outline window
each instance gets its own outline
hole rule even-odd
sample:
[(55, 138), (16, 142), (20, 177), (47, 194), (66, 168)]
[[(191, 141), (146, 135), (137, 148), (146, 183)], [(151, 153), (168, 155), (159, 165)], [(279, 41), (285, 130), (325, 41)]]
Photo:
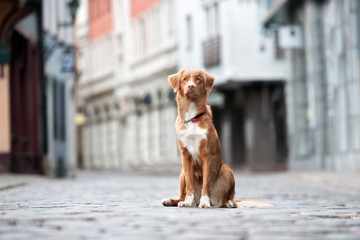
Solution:
[(157, 6), (153, 8), (151, 12), (151, 27), (152, 31), (150, 33), (151, 40), (151, 44), (148, 46), (152, 48), (151, 50), (152, 54), (153, 52), (158, 50), (159, 46), (161, 46), (162, 37), (161, 36), (162, 28), (161, 30), (162, 25), (160, 17), (161, 17), (161, 8), (158, 6)]
[(65, 82), (59, 81), (55, 79), (53, 81), (53, 121), (54, 139), (61, 140), (65, 140), (66, 136), (66, 102), (65, 104), (66, 99)]
[(57, 1), (50, 1), (53, 3), (50, 6), (50, 12), (51, 10), (52, 14), (50, 14), (51, 25), (50, 32), (51, 34), (56, 35), (58, 31), (58, 24), (57, 20), (58, 18), (57, 5)]
[(358, 1), (353, 2), (356, 3), (357, 13), (357, 33), (358, 49), (358, 59), (360, 63), (360, 26), (359, 28), (360, 24), (360, 2)]
[(65, 82), (61, 82), (59, 91), (60, 97), (60, 119), (61, 117), (60, 126), (60, 139), (65, 141), (66, 135), (66, 102), (65, 104), (66, 99)]
[(192, 17), (191, 15), (187, 15), (186, 20), (186, 24), (187, 40), (187, 50), (191, 50), (193, 46), (193, 22)]
[(203, 44), (203, 58), (205, 67), (211, 67), (220, 65), (221, 61), (220, 57), (221, 55), (221, 50), (220, 46), (221, 46), (220, 32), (219, 11), (219, 7), (217, 2), (205, 8), (206, 14), (207, 33), (207, 37)]
[(294, 74), (293, 79), (294, 93), (294, 109), (297, 109), (295, 119), (295, 137), (296, 155), (300, 158), (305, 158), (311, 156), (315, 154), (316, 146), (315, 138), (314, 137), (310, 130), (309, 115), (308, 87), (306, 71), (307, 73), (305, 53), (304, 49), (298, 49), (293, 51), (293, 59), (292, 70)]
[(275, 53), (275, 59), (284, 59), (285, 52), (283, 48), (280, 47), (279, 42), (279, 33), (280, 32), (276, 31), (274, 37)]
[(140, 58), (144, 58), (146, 55), (146, 27), (144, 18), (140, 18), (139, 21), (139, 44)]
[(138, 59), (139, 53), (138, 48), (139, 50), (139, 40), (137, 35), (138, 31), (138, 22), (136, 21), (132, 21), (131, 25), (132, 33), (132, 52), (133, 52), (132, 56), (132, 60), (134, 60)]
[(205, 9), (206, 13), (207, 35), (209, 37), (214, 37), (219, 35), (220, 31), (219, 12), (219, 10), (218, 3), (216, 3), (210, 6), (209, 6)]
[(53, 89), (52, 93), (53, 97), (53, 130), (54, 138), (57, 139), (59, 134), (58, 133), (58, 122), (57, 99), (58, 90), (57, 83), (56, 79), (53, 79)]
[(174, 9), (174, 4), (173, 0), (168, 0), (168, 10), (169, 18), (168, 29), (168, 33), (169, 37), (173, 36), (174, 30), (174, 14), (173, 7)]
[(220, 25), (219, 14), (218, 3), (215, 3), (214, 6), (214, 23), (215, 29), (214, 31), (215, 35), (218, 35), (220, 31)]

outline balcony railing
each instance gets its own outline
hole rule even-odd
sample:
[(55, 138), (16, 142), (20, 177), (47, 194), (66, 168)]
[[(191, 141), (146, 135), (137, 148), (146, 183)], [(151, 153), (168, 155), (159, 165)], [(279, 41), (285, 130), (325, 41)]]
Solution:
[(203, 49), (204, 63), (205, 67), (210, 67), (215, 66), (220, 64), (220, 40), (220, 36), (214, 36), (216, 37), (211, 37), (204, 41), (203, 44)]

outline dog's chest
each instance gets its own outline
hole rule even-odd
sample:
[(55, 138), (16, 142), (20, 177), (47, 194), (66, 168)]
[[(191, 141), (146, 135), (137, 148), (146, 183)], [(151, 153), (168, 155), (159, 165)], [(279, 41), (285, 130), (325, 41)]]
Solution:
[[(197, 122), (195, 123), (191, 122), (187, 123), (185, 128), (180, 130), (178, 133), (178, 137), (181, 142), (183, 147), (187, 149), (194, 160), (197, 161), (199, 160), (199, 156), (200, 152), (199, 148), (201, 140), (205, 139), (206, 141), (207, 137), (206, 135), (207, 133), (207, 129), (204, 129), (199, 127)], [(190, 105), (189, 112), (185, 115), (188, 119), (196, 114), (196, 108), (192, 105)]]
[(181, 142), (183, 147), (187, 149), (194, 160), (197, 161), (199, 160), (199, 156), (200, 150), (199, 152), (199, 147), (201, 140), (208, 138), (206, 136), (207, 130), (205, 129), (200, 128), (197, 123), (189, 123), (186, 128), (179, 131), (178, 135), (179, 139)]

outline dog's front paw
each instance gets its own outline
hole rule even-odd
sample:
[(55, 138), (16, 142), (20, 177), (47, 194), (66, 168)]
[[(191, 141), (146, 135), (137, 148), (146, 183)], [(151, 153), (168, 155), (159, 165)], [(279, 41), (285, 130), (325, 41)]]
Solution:
[(196, 205), (195, 200), (194, 202), (194, 197), (195, 196), (191, 195), (187, 197), (185, 201), (182, 201), (178, 203), (178, 207), (195, 207)]
[(202, 196), (200, 200), (200, 203), (198, 207), (201, 208), (208, 208), (212, 207), (210, 205), (210, 200), (208, 196)]
[(228, 201), (224, 204), (226, 208), (235, 208), (238, 206), (231, 200)]
[(186, 201), (183, 201), (178, 203), (178, 207), (195, 207), (195, 202), (191, 203)]

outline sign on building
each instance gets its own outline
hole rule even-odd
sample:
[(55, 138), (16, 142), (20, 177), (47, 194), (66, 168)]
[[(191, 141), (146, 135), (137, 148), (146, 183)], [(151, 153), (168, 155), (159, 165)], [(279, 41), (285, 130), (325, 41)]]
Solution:
[(295, 49), (302, 48), (303, 46), (303, 41), (302, 30), (300, 26), (293, 25), (289, 25), (287, 26), (283, 26), (279, 28), (279, 44), (281, 48), (288, 49)]

